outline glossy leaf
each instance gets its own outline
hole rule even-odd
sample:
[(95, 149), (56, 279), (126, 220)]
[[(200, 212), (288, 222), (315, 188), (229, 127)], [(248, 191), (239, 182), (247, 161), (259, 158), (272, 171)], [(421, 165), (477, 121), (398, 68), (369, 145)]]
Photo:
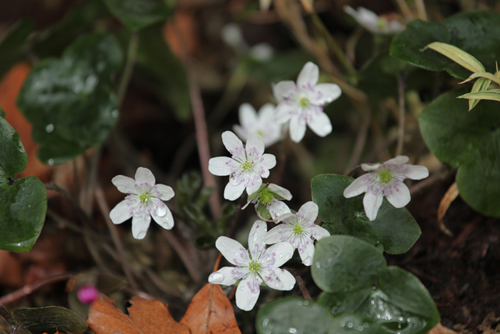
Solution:
[(35, 66), (26, 80), (17, 99), (18, 105), (25, 116), (33, 125), (32, 138), (41, 145), (38, 154), (40, 160), (48, 164), (60, 163), (74, 158), (90, 147), (98, 145), (106, 138), (118, 115), (117, 104), (113, 91), (112, 75), (120, 68), (122, 61), (122, 52), (117, 42), (112, 36), (106, 33), (97, 33), (84, 36), (71, 45), (64, 53), (61, 59), (46, 59)]
[(466, 100), (456, 98), (467, 93), (468, 89), (464, 88), (451, 91), (440, 96), (424, 109), (419, 118), (423, 137), (428, 147), (438, 159), (458, 169), (457, 180), (457, 185), (463, 199), (473, 208), (486, 215), (500, 217), (500, 207), (497, 200), (500, 195), (500, 162), (498, 158), (498, 147), (500, 147), (500, 114), (498, 110), (499, 104), (495, 101), (481, 101), (471, 113), (467, 111), (468, 104)]
[(495, 61), (500, 53), (500, 15), (490, 11), (472, 11), (458, 14), (451, 17), (441, 23), (427, 22), (416, 20), (409, 25), (406, 30), (397, 35), (393, 40), (390, 51), (390, 55), (409, 62), (414, 65), (435, 71), (445, 70), (453, 76), (463, 79), (467, 78), (471, 72), (444, 56), (432, 50), (422, 50), (429, 44), (435, 42), (441, 42), (453, 45), (470, 54), (486, 67), (488, 72), (494, 72)]
[(394, 208), (385, 198), (374, 221), (369, 221), (364, 211), (363, 202), (364, 193), (356, 197), (347, 199), (343, 195), (343, 191), (354, 179), (346, 176), (330, 174), (316, 176), (311, 182), (312, 194), (313, 201), (319, 206), (319, 217), (326, 223), (322, 226), (332, 234), (352, 235), (362, 239), (378, 247), (382, 245), (384, 250), (392, 255), (407, 252), (419, 238), (421, 231), (418, 225), (410, 213), (404, 208)]
[(183, 121), (188, 121), (191, 117), (191, 103), (187, 78), (187, 74), (183, 64), (172, 52), (165, 40), (161, 30), (161, 26), (154, 26), (140, 32), (139, 37), (139, 46), (137, 54), (136, 71), (139, 82), (152, 91), (161, 101), (170, 106), (178, 120)]
[[(18, 173), (22, 172), (25, 168), (27, 164), (27, 154), (21, 142), (19, 135), (15, 130), (4, 118), (0, 117), (0, 178), (6, 178), (11, 177)], [(3, 113), (3, 111), (0, 107), (0, 112)]]
[(332, 327), (334, 319), (331, 313), (325, 308), (317, 303), (294, 297), (288, 297), (270, 303), (261, 308), (258, 313), (256, 323), (257, 333), (262, 334), (279, 334), (284, 333), (307, 334), (334, 334)]
[(37, 177), (28, 177), (17, 180), (13, 185), (9, 185), (5, 179), (0, 178), (0, 232), (0, 249), (19, 252), (25, 252), (30, 250), (36, 241), (43, 227), (47, 205), (46, 190), (42, 182)]
[(127, 26), (130, 30), (139, 30), (156, 23), (165, 21), (169, 18), (173, 11), (173, 6), (169, 5), (166, 0), (104, 0), (104, 1), (111, 12)]
[(55, 306), (47, 306), (49, 307), (31, 308), (19, 308), (13, 311), (13, 315), (14, 319), (25, 328), (29, 330), (33, 334), (54, 333), (58, 331), (66, 333), (81, 334), (85, 332), (88, 328), (87, 324), (77, 314), (70, 310), (63, 307)]
[(33, 29), (33, 22), (29, 20), (21, 20), (9, 29), (0, 42), (0, 59), (2, 60), (0, 63), (0, 80), (5, 75), (14, 64), (25, 58), (24, 51), (28, 37), (31, 33)]
[[(361, 240), (350, 236), (330, 236), (319, 241), (316, 246), (316, 250), (311, 268), (313, 278), (316, 284), (325, 291), (320, 297), (318, 302), (326, 307), (335, 315), (354, 314), (363, 318), (357, 320), (357, 326), (363, 327), (361, 331), (376, 332), (391, 333), (395, 331), (408, 334), (424, 334), (439, 321), (439, 314), (431, 297), (425, 288), (415, 276), (397, 267), (386, 267), (385, 261), (382, 255), (376, 248)], [(364, 318), (367, 325), (358, 324)]]

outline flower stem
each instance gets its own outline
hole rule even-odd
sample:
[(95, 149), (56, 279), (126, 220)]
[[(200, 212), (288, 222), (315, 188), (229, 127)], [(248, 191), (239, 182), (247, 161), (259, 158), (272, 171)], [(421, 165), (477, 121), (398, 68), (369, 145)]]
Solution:
[(131, 35), (128, 47), (126, 63), (123, 72), (122, 76), (119, 83), (117, 94), (118, 106), (120, 107), (122, 104), (128, 85), (130, 81), (136, 56), (139, 43), (139, 38), (138, 34), (135, 30)]
[(338, 58), (349, 73), (349, 74), (354, 75), (356, 72), (353, 66), (347, 58), (342, 49), (338, 46), (336, 42), (324, 25), (322, 21), (321, 21), (318, 16), (315, 12), (311, 15), (314, 25), (321, 31), (325, 37), (327, 42)]
[(399, 110), (398, 139), (396, 151), (396, 156), (401, 155), (403, 147), (404, 138), (405, 114), (405, 106), (404, 85), (404, 81), (402, 75), (398, 75), (397, 79), (398, 81), (398, 98)]

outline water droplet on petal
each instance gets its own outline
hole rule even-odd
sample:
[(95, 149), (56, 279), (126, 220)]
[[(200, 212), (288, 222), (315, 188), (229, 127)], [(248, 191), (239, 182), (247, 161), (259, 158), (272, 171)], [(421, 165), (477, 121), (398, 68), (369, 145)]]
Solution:
[(53, 124), (49, 124), (45, 127), (45, 131), (48, 133), (50, 133), (54, 131), (54, 126)]
[(224, 280), (224, 275), (219, 272), (215, 272), (211, 274), (208, 279), (209, 282), (215, 284), (219, 284), (223, 282)]
[(296, 333), (297, 333), (297, 329), (295, 328), (289, 328), (289, 333), (293, 333), (291, 334)]
[(48, 159), (47, 163), (49, 164), (47, 165), (53, 166), (55, 162), (54, 163), (54, 159), (50, 158), (52, 159)]

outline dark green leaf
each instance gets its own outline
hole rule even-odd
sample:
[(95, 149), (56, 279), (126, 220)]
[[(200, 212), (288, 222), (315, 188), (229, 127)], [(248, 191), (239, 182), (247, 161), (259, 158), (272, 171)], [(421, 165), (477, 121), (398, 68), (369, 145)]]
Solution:
[(173, 7), (164, 0), (104, 0), (110, 11), (127, 26), (130, 30), (139, 30), (156, 23), (163, 22), (169, 18), (173, 12)]
[(155, 93), (157, 97), (165, 103), (170, 105), (178, 120), (183, 121), (189, 120), (191, 116), (191, 106), (187, 76), (184, 66), (180, 60), (174, 55), (165, 40), (161, 30), (161, 26), (155, 26), (141, 31), (139, 38), (139, 47), (137, 55), (136, 72), (141, 83), (143, 85)]
[(421, 233), (419, 226), (409, 212), (404, 208), (394, 208), (385, 198), (374, 221), (369, 221), (364, 211), (363, 202), (364, 194), (348, 199), (343, 196), (343, 191), (354, 179), (349, 177), (330, 174), (332, 175), (320, 175), (314, 178), (311, 183), (313, 201), (319, 206), (319, 216), (326, 224), (322, 225), (332, 234), (342, 234), (355, 236), (371, 243), (376, 246), (382, 245), (385, 251), (391, 254), (398, 254), (406, 252), (418, 239)]
[(0, 108), (0, 116), (1, 118), (5, 118), (5, 114), (6, 115), (4, 111)]
[(317, 243), (311, 270), (312, 275), (316, 284), (324, 291), (333, 293), (336, 292), (349, 291), (364, 288), (370, 288), (378, 272), (386, 266), (386, 262), (382, 253), (373, 246), (366, 242), (351, 236), (343, 236), (337, 235), (322, 239)]
[[(336, 316), (332, 325), (332, 334), (361, 334), (359, 333), (368, 334), (387, 334), (387, 332), (377, 323), (372, 319), (358, 315), (346, 313)], [(394, 332), (390, 332), (391, 334)]]
[(71, 45), (65, 52), (61, 59), (46, 59), (35, 66), (26, 80), (18, 97), (18, 105), (25, 116), (33, 125), (32, 138), (41, 145), (38, 155), (43, 162), (51, 164), (67, 161), (81, 154), (86, 148), (98, 145), (106, 138), (118, 115), (117, 104), (113, 91), (112, 75), (120, 68), (122, 61), (122, 52), (114, 37), (106, 33), (97, 33), (84, 36)]
[(69, 11), (60, 22), (34, 36), (33, 45), (33, 51), (39, 58), (43, 59), (49, 57), (59, 57), (63, 53), (64, 49), (84, 33), (89, 32), (98, 21), (110, 15), (106, 7), (101, 0), (91, 0), (83, 2), (81, 5), (76, 6)]
[(460, 13), (449, 18), (442, 23), (426, 22), (416, 20), (404, 31), (394, 38), (391, 46), (390, 55), (409, 62), (414, 65), (433, 71), (445, 70), (453, 76), (464, 79), (472, 73), (446, 57), (430, 49), (422, 50), (425, 46), (433, 42), (444, 42), (455, 46), (477, 58), (486, 68), (490, 72), (494, 71), (496, 61), (500, 52), (500, 15), (493, 12), (477, 11)]
[(468, 92), (467, 88), (450, 91), (442, 95), (432, 102), (420, 115), (420, 124), (423, 137), (428, 147), (439, 160), (459, 169), (457, 177), (457, 185), (463, 199), (472, 207), (482, 213), (491, 216), (500, 217), (500, 207), (497, 202), (500, 195), (500, 163), (499, 159), (500, 135), (500, 114), (498, 110), (498, 102), (488, 101), (481, 101), (472, 111), (468, 112), (468, 101), (456, 98)]
[[(375, 333), (391, 333), (398, 332), (408, 334), (424, 334), (434, 326), (439, 320), (439, 314), (431, 297), (425, 288), (415, 276), (397, 267), (386, 267), (385, 260), (377, 249), (363, 241), (349, 236), (331, 236), (321, 240), (317, 243), (312, 268), (312, 275), (316, 284), (326, 292), (321, 295), (318, 302), (326, 307), (335, 315), (354, 314), (363, 317), (356, 320), (357, 326), (366, 327)], [(363, 325), (363, 321), (367, 322), (367, 326)]]
[(27, 40), (33, 29), (33, 22), (29, 20), (21, 20), (9, 29), (6, 34), (0, 42), (0, 80), (5, 75), (14, 64), (25, 58), (24, 54)]
[[(6, 178), (11, 177), (18, 173), (22, 172), (25, 168), (27, 164), (27, 155), (18, 134), (15, 130), (4, 118), (0, 118), (0, 178)], [(0, 107), (0, 112), (4, 112)]]
[(42, 182), (37, 177), (28, 177), (16, 181), (13, 185), (9, 185), (5, 179), (0, 178), (0, 232), (0, 249), (12, 251), (23, 252), (29, 251), (37, 240), (43, 226), (47, 205), (46, 190)]
[(13, 315), (16, 321), (32, 332), (33, 334), (54, 333), (58, 331), (67, 333), (80, 334), (84, 333), (88, 328), (86, 322), (80, 318), (77, 314), (70, 310), (63, 307), (55, 306), (47, 306), (49, 307), (31, 308), (21, 308), (14, 310)]
[(282, 334), (286, 333), (305, 334), (336, 334), (331, 331), (333, 321), (333, 317), (327, 309), (317, 303), (294, 297), (289, 297), (272, 302), (261, 308), (258, 313), (256, 323), (257, 333), (262, 334)]

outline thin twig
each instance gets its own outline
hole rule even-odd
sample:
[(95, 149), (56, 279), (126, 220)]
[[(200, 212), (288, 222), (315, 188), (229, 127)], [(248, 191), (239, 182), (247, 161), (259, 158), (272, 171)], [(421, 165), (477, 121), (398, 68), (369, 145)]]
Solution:
[(397, 76), (398, 88), (398, 97), (399, 113), (398, 132), (398, 136), (396, 152), (396, 156), (401, 155), (403, 148), (404, 141), (405, 125), (405, 98), (404, 89), (405, 91), (404, 81), (401, 74)]
[(362, 165), (358, 165), (354, 167), (345, 173), (346, 176), (350, 176)]
[(113, 242), (118, 253), (119, 259), (122, 265), (125, 274), (129, 282), (132, 287), (137, 289), (138, 286), (133, 277), (131, 273), (130, 266), (126, 258), (126, 255), (120, 238), (117, 232), (116, 227), (113, 223), (109, 217), (110, 210), (105, 198), (104, 193), (102, 189), (98, 183), (96, 183), (95, 192), (95, 197), (99, 208), (103, 216), (111, 235)]
[[(180, 48), (188, 76), (190, 95), (193, 112), (200, 163), (205, 187), (217, 189), (215, 178), (208, 170), (208, 162), (211, 157), (209, 143), (205, 114), (203, 103), (192, 62), (183, 43), (180, 43)], [(212, 214), (215, 219), (218, 219), (221, 215), (222, 210), (217, 191), (214, 191), (209, 200)], [(176, 22), (174, 22), (174, 30), (179, 40), (184, 40), (184, 37)]]
[(412, 13), (408, 5), (405, 0), (395, 0), (402, 13), (406, 19), (408, 21), (412, 21), (414, 18)]
[(119, 85), (117, 93), (118, 106), (121, 107), (125, 96), (126, 91), (130, 81), (133, 70), (134, 65), (137, 51), (139, 44), (139, 38), (138, 34), (135, 30), (131, 35), (128, 47), (127, 54), (127, 59)]
[(415, 5), (417, 12), (417, 17), (422, 20), (425, 21), (427, 21), (427, 15), (424, 1), (422, 0), (415, 0)]
[(358, 164), (360, 158), (365, 145), (368, 131), (371, 120), (371, 112), (369, 106), (364, 104), (359, 107), (359, 109), (361, 112), (362, 122), (357, 136), (352, 155), (346, 169), (347, 172), (352, 168)]
[(56, 274), (47, 276), (31, 284), (26, 285), (22, 288), (0, 298), (0, 306), (2, 306), (15, 301), (28, 295), (32, 293), (45, 285), (63, 280), (71, 279), (75, 275), (68, 273), (58, 273)]
[(304, 298), (308, 300), (313, 300), (304, 282), (299, 274), (293, 270), (291, 270), (291, 272), (295, 278), (299, 287), (300, 290)]
[(69, 203), (77, 212), (82, 222), (87, 222), (90, 220), (87, 214), (73, 198), (67, 189), (66, 189), (55, 184), (45, 184), (45, 188), (48, 190), (56, 191), (63, 195), (64, 197)]
[(163, 230), (162, 233), (167, 241), (174, 249), (176, 251), (187, 270), (191, 278), (195, 282), (199, 282), (201, 279), (199, 266), (193, 262), (193, 259), (183, 246), (177, 239), (173, 232), (168, 230)]

